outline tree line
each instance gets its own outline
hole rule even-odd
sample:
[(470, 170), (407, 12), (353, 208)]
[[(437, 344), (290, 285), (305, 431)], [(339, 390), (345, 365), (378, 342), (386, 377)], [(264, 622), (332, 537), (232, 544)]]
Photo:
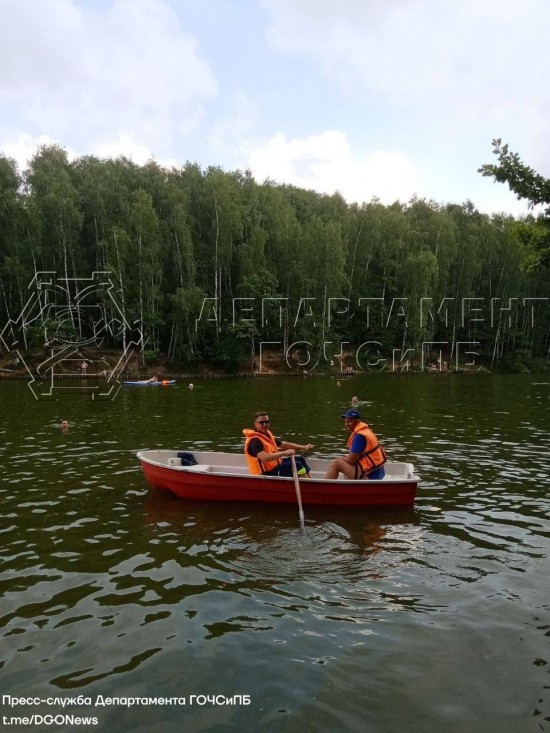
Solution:
[[(230, 171), (188, 163), (180, 169), (165, 169), (153, 161), (141, 166), (124, 158), (103, 160), (89, 155), (70, 161), (62, 146), (40, 146), (26, 170), (19, 172), (14, 161), (0, 155), (0, 328), (23, 311), (32, 281), (39, 272), (56, 272), (58, 277), (74, 280), (109, 271), (125, 321), (141, 324), (140, 350), (143, 360), (161, 355), (190, 367), (206, 360), (231, 370), (254, 365), (261, 343), (287, 354), (290, 347), (310, 353), (309, 367), (329, 368), (344, 350), (363, 345), (363, 369), (380, 363), (377, 357), (418, 360), (441, 353), (452, 361), (460, 344), (467, 344), (494, 368), (546, 370), (550, 343), (550, 276), (548, 268), (548, 213), (519, 219), (504, 214), (482, 215), (471, 202), (442, 204), (419, 198), (386, 206), (375, 199), (363, 204), (349, 204), (337, 193), (331, 196), (269, 181), (259, 184), (248, 171)], [(513, 184), (512, 168), (523, 165), (516, 157), (504, 172), (497, 166), (484, 166), (482, 173)], [(23, 324), (25, 346), (40, 346), (42, 323)], [(113, 347), (122, 347), (125, 334), (107, 334)], [(515, 192), (529, 198), (530, 189)]]

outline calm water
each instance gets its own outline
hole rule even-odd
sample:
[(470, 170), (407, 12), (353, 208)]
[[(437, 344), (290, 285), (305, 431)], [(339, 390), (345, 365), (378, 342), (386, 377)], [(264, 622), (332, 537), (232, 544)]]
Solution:
[[(167, 389), (123, 388), (114, 402), (96, 403), (81, 395), (68, 395), (51, 402), (36, 402), (25, 383), (0, 383), (0, 539), (0, 688), (3, 695), (67, 698), (67, 707), (2, 707), (1, 715), (70, 714), (98, 716), (98, 726), (49, 725), (48, 730), (149, 731), (400, 731), (505, 732), (550, 731), (550, 597), (549, 568), (550, 378), (523, 376), (385, 376), (344, 379), (339, 389), (333, 379), (216, 380)], [(414, 461), (422, 481), (414, 511), (306, 509), (307, 538), (302, 537), (295, 507), (191, 504), (148, 490), (137, 466), (135, 450), (153, 447), (240, 450), (241, 431), (257, 408), (269, 409), (275, 434), (315, 443), (320, 457), (343, 453), (346, 437), (338, 416), (354, 394), (366, 403), (360, 408), (382, 438), (392, 459)], [(68, 702), (79, 695), (187, 697), (187, 706), (95, 707)], [(193, 695), (251, 695), (250, 706), (188, 705)], [(64, 435), (58, 426), (65, 417), (72, 427)]]

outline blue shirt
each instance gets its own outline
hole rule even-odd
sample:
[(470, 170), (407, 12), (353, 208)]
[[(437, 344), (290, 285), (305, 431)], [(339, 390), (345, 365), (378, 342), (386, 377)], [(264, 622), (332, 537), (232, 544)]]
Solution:
[(357, 434), (353, 439), (351, 446), (350, 452), (362, 455), (366, 451), (367, 442), (365, 436), (361, 435), (362, 434)]

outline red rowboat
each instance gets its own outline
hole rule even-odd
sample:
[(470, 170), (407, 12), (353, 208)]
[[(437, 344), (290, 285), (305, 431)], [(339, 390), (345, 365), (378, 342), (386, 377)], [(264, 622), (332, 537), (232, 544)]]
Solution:
[[(153, 488), (171, 491), (183, 499), (218, 501), (256, 501), (276, 503), (296, 503), (296, 497), (293, 479), (289, 478), (250, 475), (244, 454), (192, 451), (198, 465), (182, 466), (176, 451), (160, 450), (146, 450), (137, 453), (146, 480)], [(323, 478), (328, 467), (329, 460), (307, 458), (311, 469), (312, 479), (300, 478), (302, 502), (306, 504), (353, 506), (413, 506), (419, 476), (415, 475), (413, 465), (409, 463), (389, 462), (385, 464), (386, 476), (380, 481), (336, 479), (331, 481)]]

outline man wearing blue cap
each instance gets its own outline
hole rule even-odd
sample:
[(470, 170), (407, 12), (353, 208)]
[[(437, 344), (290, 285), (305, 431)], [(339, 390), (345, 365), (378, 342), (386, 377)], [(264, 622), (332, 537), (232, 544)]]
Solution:
[(386, 460), (386, 455), (377, 438), (367, 424), (361, 421), (361, 416), (358, 410), (352, 408), (348, 410), (340, 417), (344, 419), (345, 427), (350, 433), (348, 444), (349, 453), (345, 457), (333, 460), (330, 464), (326, 475), (326, 479), (337, 479), (341, 472), (346, 479), (359, 479), (380, 480), (384, 478), (385, 473), (384, 464)]

